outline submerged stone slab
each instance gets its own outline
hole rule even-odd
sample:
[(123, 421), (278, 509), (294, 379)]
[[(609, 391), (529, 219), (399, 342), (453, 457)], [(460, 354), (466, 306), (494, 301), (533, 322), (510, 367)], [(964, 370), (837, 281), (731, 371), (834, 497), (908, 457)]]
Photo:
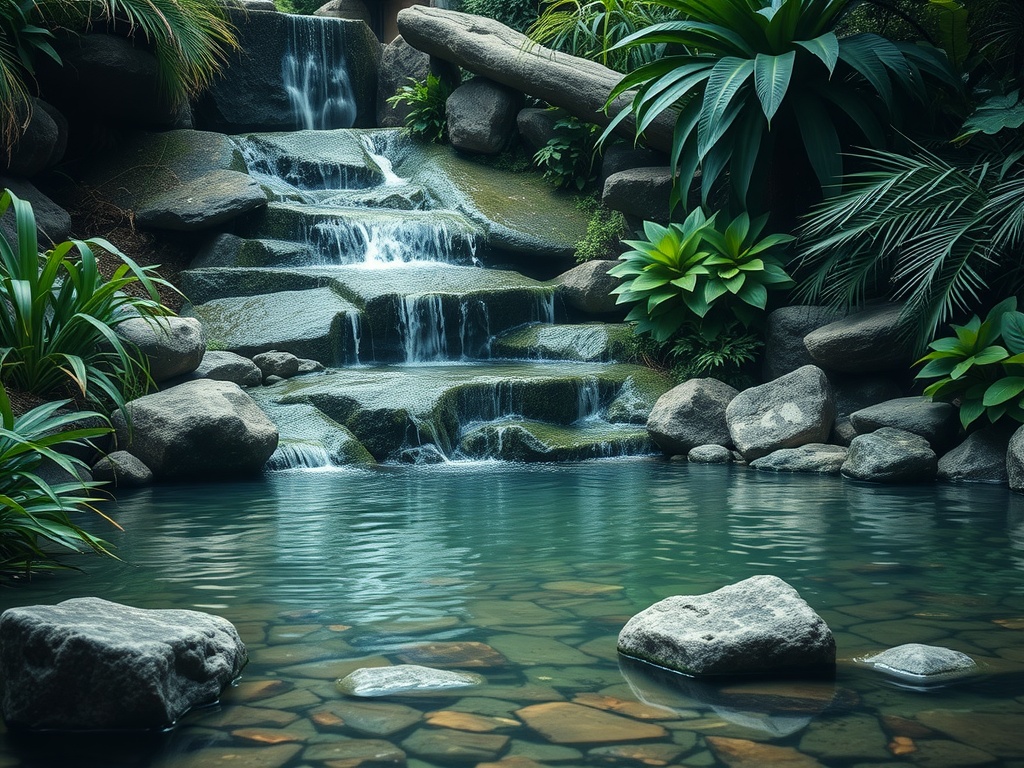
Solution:
[(694, 676), (791, 673), (796, 671), (807, 673), (832, 667), (835, 662), (835, 641), (827, 625), (789, 584), (774, 576), (760, 575), (704, 595), (668, 597), (633, 617), (619, 633), (618, 650), (625, 655)]
[(0, 619), (0, 672), (5, 683), (1, 701), (6, 722), (34, 729), (157, 729), (169, 726), (192, 707), (216, 701), (222, 689), (239, 674), (246, 661), (246, 650), (233, 626), (225, 619), (196, 611), (139, 609), (92, 597), (67, 600), (55, 606), (31, 606), (7, 610)]
[(529, 706), (516, 711), (515, 715), (529, 727), (540, 734), (549, 742), (558, 744), (595, 743), (642, 740), (660, 738), (668, 734), (663, 726), (652, 723), (645, 723), (583, 705), (566, 702), (547, 702)]
[(600, 362), (626, 359), (629, 354), (629, 342), (633, 335), (629, 326), (624, 324), (591, 323), (587, 324), (535, 324), (513, 329), (497, 337), (491, 345), (492, 357), (515, 359), (536, 359), (569, 360), (584, 362)]
[(934, 682), (943, 681), (966, 675), (976, 670), (977, 666), (973, 659), (964, 653), (940, 646), (933, 646), (916, 643), (911, 643), (898, 646), (872, 656), (863, 658), (860, 661), (894, 677), (912, 682)]
[(347, 695), (359, 697), (377, 697), (412, 692), (427, 692), (474, 686), (485, 681), (479, 674), (436, 669), (417, 665), (404, 664), (387, 667), (362, 668), (351, 673), (337, 683), (339, 690)]

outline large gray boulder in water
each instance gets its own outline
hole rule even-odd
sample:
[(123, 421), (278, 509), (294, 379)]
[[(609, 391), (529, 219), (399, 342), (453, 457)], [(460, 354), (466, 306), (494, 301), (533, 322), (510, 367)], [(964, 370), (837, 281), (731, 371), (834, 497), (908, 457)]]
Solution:
[(835, 406), (830, 384), (824, 372), (816, 366), (807, 365), (770, 382), (743, 391), (729, 403), (725, 415), (732, 441), (748, 462), (783, 448), (792, 448), (812, 443), (823, 443), (827, 441), (835, 418)]
[[(620, 73), (589, 60), (558, 52), (537, 44), (525, 36), (490, 18), (417, 4), (398, 13), (398, 28), (404, 39), (417, 49), (566, 110), (580, 119), (605, 125), (632, 101), (632, 92), (619, 96), (606, 112), (605, 105), (610, 92), (623, 77)], [(644, 139), (649, 146), (666, 152), (670, 150), (675, 119), (670, 109), (645, 130)], [(618, 133), (631, 140), (635, 137), (633, 122), (627, 119), (620, 124)]]
[(194, 318), (176, 317), (171, 316), (148, 318), (139, 317), (127, 320), (117, 326), (116, 334), (139, 350), (146, 357), (151, 378), (157, 383), (190, 373), (198, 368), (206, 351), (206, 342), (201, 324)]
[(937, 472), (937, 457), (926, 439), (916, 434), (890, 427), (884, 427), (873, 432), (855, 437), (850, 444), (848, 456), (841, 469), (842, 474), (853, 479), (887, 483), (920, 482), (934, 479)]
[(896, 428), (922, 436), (937, 450), (943, 449), (953, 442), (960, 427), (957, 409), (951, 404), (919, 396), (891, 399), (850, 413), (850, 421), (860, 435), (885, 427)]
[(1006, 459), (1006, 463), (1009, 487), (1015, 491), (1024, 491), (1024, 425), (1013, 432), (1008, 445)]
[(277, 447), (278, 430), (251, 398), (234, 383), (199, 378), (132, 401), (126, 406), (131, 418), (130, 428), (122, 412), (115, 413), (112, 419), (119, 446), (138, 458), (152, 470), (156, 479), (221, 478), (258, 472)]
[(193, 707), (216, 702), (222, 689), (240, 673), (246, 661), (246, 649), (232, 624), (223, 618), (190, 610), (144, 610), (91, 597), (68, 600), (53, 606), (40, 605), (8, 609), (0, 618), (0, 677), (3, 681), (2, 714), (6, 722), (33, 729), (158, 729), (168, 727)]
[(836, 655), (835, 640), (827, 625), (790, 585), (775, 576), (759, 575), (704, 595), (676, 595), (658, 602), (630, 619), (618, 635), (618, 650), (622, 654), (693, 676), (772, 674), (783, 672), (809, 673), (834, 666)]
[(1007, 448), (1012, 431), (1001, 425), (995, 425), (971, 433), (960, 444), (941, 457), (938, 462), (938, 479), (950, 482), (972, 482), (1007, 483)]
[(910, 643), (891, 648), (878, 654), (861, 659), (860, 661), (901, 680), (912, 682), (937, 682), (967, 675), (975, 671), (977, 666), (973, 659), (966, 654), (948, 648), (915, 643)]
[(655, 404), (647, 421), (647, 428), (652, 438), (667, 455), (686, 454), (695, 447), (709, 444), (730, 445), (731, 440), (725, 414), (728, 405), (740, 392), (715, 378), (690, 379), (678, 385), (661, 396)]

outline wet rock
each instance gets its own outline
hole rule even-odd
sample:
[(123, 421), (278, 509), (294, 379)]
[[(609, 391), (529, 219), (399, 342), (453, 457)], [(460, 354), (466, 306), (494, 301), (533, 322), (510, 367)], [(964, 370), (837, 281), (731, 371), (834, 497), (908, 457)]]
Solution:
[(611, 293), (621, 282), (619, 278), (608, 275), (608, 270), (620, 263), (616, 260), (591, 260), (577, 266), (560, 275), (555, 281), (559, 285), (558, 294), (568, 306), (586, 314), (601, 315), (622, 313), (622, 308), (616, 306), (617, 297)]
[(584, 665), (593, 662), (593, 658), (571, 646), (553, 638), (529, 636), (522, 634), (507, 634), (491, 637), (489, 641), (509, 659), (516, 664), (523, 665), (549, 664), (562, 666), (567, 665)]
[(521, 93), (483, 77), (478, 76), (456, 88), (446, 101), (446, 114), (449, 139), (453, 147), (461, 151), (475, 154), (496, 155), (509, 145), (516, 132), (516, 117), (522, 106), (523, 97)]
[(196, 611), (139, 609), (89, 597), (65, 601), (55, 606), (31, 606), (7, 610), (0, 618), (0, 670), (4, 683), (1, 705), (5, 721), (36, 729), (124, 729), (168, 727), (192, 707), (215, 701), (224, 687), (239, 674), (246, 661), (246, 650), (233, 626), (225, 619)]
[(871, 433), (859, 435), (851, 441), (848, 457), (841, 470), (843, 475), (855, 479), (876, 482), (920, 482), (934, 479), (937, 471), (937, 457), (924, 437), (886, 426)]
[(427, 665), (440, 668), (468, 668), (501, 667), (507, 665), (508, 660), (492, 646), (480, 642), (466, 641), (435, 642), (404, 648), (398, 656), (404, 663)]
[(442, 670), (416, 665), (405, 664), (387, 667), (360, 668), (338, 681), (339, 690), (348, 695), (362, 697), (376, 697), (414, 691), (434, 691), (478, 685), (483, 682), (483, 678), (478, 674)]
[(390, 765), (401, 766), (405, 764), (406, 756), (404, 751), (387, 741), (364, 739), (353, 739), (312, 745), (306, 748), (302, 755), (302, 760), (329, 765), (347, 766), (345, 768), (359, 768), (359, 766), (386, 766)]
[(857, 373), (880, 371), (906, 371), (914, 360), (913, 340), (900, 325), (901, 304), (885, 304), (858, 312), (812, 331), (805, 336), (804, 343), (812, 359), (821, 367), (833, 370)]
[(264, 378), (271, 376), (277, 376), (283, 379), (290, 378), (298, 373), (299, 363), (299, 358), (291, 353), (273, 350), (258, 354), (253, 357), (252, 361), (260, 370)]
[(212, 170), (174, 188), (149, 198), (136, 211), (135, 221), (144, 228), (189, 232), (208, 230), (247, 213), (266, 206), (267, 196), (258, 182), (247, 174), (231, 170)]
[(305, 358), (299, 358), (297, 372), (298, 375), (311, 373), (318, 373), (326, 370), (326, 366), (321, 361)]
[(372, 23), (370, 12), (363, 0), (330, 0), (315, 11), (313, 15), (318, 16), (362, 21), (369, 25)]
[(898, 399), (905, 394), (904, 388), (893, 378), (877, 375), (866, 375), (858, 376), (847, 373), (829, 372), (829, 378), (836, 404), (837, 414), (841, 416), (848, 416), (854, 412), (886, 401)]
[(838, 474), (847, 457), (848, 451), (844, 447), (820, 443), (813, 443), (794, 448), (781, 449), (751, 462), (749, 466), (756, 470), (779, 472), (796, 472), (826, 474)]
[(991, 765), (998, 759), (990, 753), (983, 750), (953, 741), (941, 739), (928, 739), (914, 742), (912, 751), (908, 752), (914, 764), (923, 768), (967, 768), (975, 766)]
[(1024, 425), (1013, 433), (1008, 444), (1006, 462), (1009, 488), (1015, 491), (1024, 491)]
[(115, 451), (100, 459), (92, 468), (93, 478), (98, 481), (112, 483), (115, 487), (122, 488), (142, 487), (153, 482), (153, 473), (145, 464), (131, 454), (125, 451)]
[(491, 345), (491, 355), (496, 358), (523, 359), (548, 359), (571, 360), (583, 362), (602, 362), (626, 359), (629, 355), (629, 348), (632, 331), (627, 324), (587, 323), (583, 324), (533, 324), (513, 329), (495, 338)]
[(262, 380), (262, 374), (259, 368), (252, 360), (232, 352), (224, 351), (207, 351), (193, 374), (194, 378), (205, 378), (213, 380), (232, 382), (242, 386), (258, 386)]
[(786, 768), (823, 768), (822, 764), (812, 757), (801, 753), (792, 747), (783, 747), (741, 739), (715, 736), (707, 736), (705, 740), (716, 757), (730, 768), (763, 768), (767, 766), (778, 766)]
[(838, 416), (833, 425), (833, 429), (830, 438), (830, 442), (837, 445), (848, 447), (852, 441), (857, 436), (857, 432), (848, 416)]
[(983, 482), (1004, 484), (1008, 482), (1006, 457), (1009, 440), (1011, 434), (1009, 430), (1001, 427), (989, 427), (972, 433), (966, 437), (962, 443), (948, 452), (939, 459), (937, 476), (939, 480), (950, 482)]
[[(18, 197), (31, 203), (36, 222), (36, 234), (39, 247), (45, 250), (71, 237), (72, 222), (69, 214), (29, 182), (0, 175), (0, 190), (9, 189)], [(16, 239), (16, 229), (13, 213), (10, 208), (7, 213), (0, 221), (0, 231), (12, 244)]]
[(361, 736), (380, 738), (387, 738), (421, 721), (422, 713), (414, 708), (399, 704), (384, 702), (341, 701), (330, 703), (315, 712), (313, 716), (315, 722), (322, 727), (326, 724), (329, 730), (346, 730)]
[(646, 220), (661, 222), (667, 222), (670, 216), (669, 203), (674, 178), (670, 168), (665, 166), (626, 169), (610, 175), (603, 184), (602, 201), (606, 207)]
[(402, 742), (402, 747), (407, 751), (427, 761), (433, 761), (444, 765), (465, 764), (475, 765), (482, 761), (494, 760), (508, 744), (509, 736), (494, 734), (482, 734), (448, 730), (431, 730), (420, 728)]
[(515, 715), (529, 727), (551, 742), (557, 744), (578, 744), (632, 741), (661, 738), (667, 734), (666, 729), (659, 725), (641, 722), (590, 707), (566, 702), (547, 702), (526, 707), (516, 711)]
[(875, 717), (864, 714), (845, 713), (841, 718), (822, 719), (811, 723), (800, 741), (799, 748), (801, 752), (815, 756), (827, 765), (834, 765), (842, 762), (856, 760), (886, 759), (890, 757), (887, 747), (888, 740)]
[(277, 745), (263, 745), (255, 748), (235, 747), (206, 747), (202, 749), (168, 758), (164, 763), (166, 768), (207, 768), (212, 765), (230, 765), (234, 768), (284, 768), (303, 748), (298, 744), (279, 744)]
[(945, 647), (911, 643), (895, 647), (878, 654), (861, 659), (862, 662), (895, 677), (913, 682), (927, 682), (945, 680), (969, 674), (975, 670), (977, 665), (971, 657), (966, 654)]
[(638, 744), (636, 745), (620, 745), (594, 748), (588, 751), (587, 755), (590, 759), (615, 765), (623, 762), (647, 765), (668, 765), (686, 749), (682, 746), (677, 744)]
[(157, 480), (206, 477), (219, 478), (259, 471), (276, 448), (278, 440), (277, 428), (236, 384), (202, 379), (189, 382), (132, 401), (126, 406), (133, 426), (130, 430), (124, 414), (117, 412), (112, 419), (119, 446), (128, 451), (150, 468)]
[(405, 104), (391, 105), (387, 103), (387, 99), (395, 95), (400, 88), (409, 84), (409, 79), (424, 83), (429, 73), (429, 56), (409, 45), (400, 34), (383, 48), (380, 65), (377, 96), (377, 119), (379, 127), (403, 127), (412, 106)]
[(922, 436), (937, 450), (941, 450), (952, 442), (959, 428), (958, 412), (951, 404), (943, 402), (933, 402), (930, 398), (920, 397), (905, 397), (879, 403), (851, 413), (850, 419), (858, 434), (865, 434), (884, 427), (891, 427)]
[(34, 176), (59, 162), (64, 154), (67, 142), (67, 120), (52, 106), (38, 98), (32, 98), (32, 113), (27, 125), (22, 126), (20, 135), (17, 135), (9, 154), (5, 152), (0, 159), (0, 169), (15, 176), (27, 178)]
[(958, 710), (930, 710), (917, 713), (917, 720), (932, 729), (948, 736), (955, 740), (1000, 758), (1024, 758), (1024, 741), (1020, 738), (1024, 726), (1024, 717), (1018, 714), (990, 712), (973, 712)]
[(731, 401), (724, 412), (732, 442), (748, 462), (783, 448), (791, 448), (812, 443), (824, 443), (829, 436), (835, 416), (835, 407), (830, 385), (823, 371), (815, 366), (808, 365), (765, 384), (745, 390)]
[(716, 444), (706, 444), (697, 446), (691, 449), (686, 455), (688, 461), (692, 463), (713, 464), (718, 464), (729, 463), (733, 461), (733, 452), (724, 446)]
[(818, 306), (790, 306), (776, 309), (767, 316), (765, 324), (765, 339), (763, 377), (765, 381), (770, 381), (814, 362), (802, 340), (809, 333), (840, 318), (845, 313), (832, 307)]
[(154, 382), (158, 383), (193, 372), (200, 365), (206, 350), (206, 341), (202, 326), (195, 318), (169, 316), (149, 318), (133, 318), (120, 323), (116, 329), (117, 335), (144, 355), (147, 361), (150, 375)]
[(726, 420), (727, 407), (739, 394), (736, 389), (716, 379), (706, 378), (689, 380), (673, 388), (658, 399), (647, 421), (647, 429), (660, 448), (667, 454), (686, 454), (691, 449), (701, 445), (714, 444), (729, 446), (731, 439)]
[(458, 452), (471, 458), (494, 458), (509, 461), (534, 462), (567, 461), (644, 453), (651, 447), (646, 431), (640, 428), (624, 425), (594, 423), (584, 428), (577, 426), (566, 426), (532, 422), (504, 422), (479, 426), (467, 432), (459, 443)]
[(835, 662), (835, 641), (827, 625), (789, 584), (774, 576), (760, 575), (703, 595), (668, 597), (631, 618), (619, 634), (618, 650), (625, 655), (694, 676), (733, 674), (762, 674), (790, 670), (808, 672), (830, 668)]
[(545, 146), (555, 135), (555, 124), (569, 115), (563, 110), (544, 108), (530, 107), (520, 110), (517, 116), (517, 128), (520, 136), (533, 153)]
[(489, 733), (497, 730), (518, 727), (521, 723), (513, 718), (477, 715), (471, 713), (445, 710), (428, 713), (425, 719), (428, 724), (437, 727), (481, 733)]

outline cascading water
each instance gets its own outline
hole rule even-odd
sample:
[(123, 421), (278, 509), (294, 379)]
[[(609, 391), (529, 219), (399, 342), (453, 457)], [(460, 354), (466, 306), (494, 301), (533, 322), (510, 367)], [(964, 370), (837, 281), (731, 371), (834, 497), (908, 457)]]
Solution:
[(266, 470), (277, 471), (292, 469), (312, 469), (329, 467), (333, 465), (330, 455), (324, 446), (318, 443), (303, 441), (282, 441), (265, 465)]
[(343, 31), (339, 25), (326, 23), (324, 19), (303, 16), (295, 18), (291, 26), (290, 49), (282, 61), (282, 78), (297, 124), (300, 128), (317, 130), (352, 127), (356, 117), (356, 105), (345, 61)]
[(428, 261), (453, 264), (458, 263), (476, 263), (477, 239), (474, 233), (469, 233), (438, 216), (429, 219), (425, 217), (416, 220), (398, 219), (371, 221), (366, 220), (358, 221), (340, 218), (317, 221), (306, 232), (305, 239), (321, 264), (361, 264), (374, 265)]
[(405, 362), (424, 362), (441, 361), (448, 358), (448, 350), (445, 315), (442, 297), (438, 295), (406, 296), (398, 303), (398, 320)]

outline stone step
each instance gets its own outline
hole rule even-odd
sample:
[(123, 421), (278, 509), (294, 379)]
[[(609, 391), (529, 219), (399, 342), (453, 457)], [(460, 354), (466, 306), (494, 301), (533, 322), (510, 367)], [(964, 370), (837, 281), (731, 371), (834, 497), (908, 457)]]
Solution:
[[(538, 362), (418, 365), (346, 368), (302, 376), (248, 391), (275, 422), (286, 409), (299, 405), (311, 406), (352, 433), (378, 461), (398, 459), (404, 451), (431, 444), (445, 456), (454, 457), (468, 429), (485, 432), (465, 449), (480, 452), (492, 450), (496, 433), (487, 433), (485, 423), (512, 418), (564, 427), (538, 439), (542, 442), (559, 436), (564, 455), (605, 455), (599, 444), (629, 445), (631, 453), (648, 451), (646, 441), (641, 447), (638, 435), (647, 433), (635, 423), (642, 423), (658, 397), (672, 386), (667, 377), (644, 367), (621, 364)], [(522, 452), (540, 456), (544, 451), (521, 435)], [(590, 436), (573, 442), (565, 431), (586, 431)], [(600, 427), (599, 418), (617, 418), (619, 427)], [(522, 427), (536, 438), (540, 427)]]
[(310, 130), (278, 133), (255, 133), (236, 136), (234, 141), (244, 159), (250, 174), (281, 179), (293, 187), (307, 190), (330, 189), (362, 189), (379, 185), (386, 181), (385, 173), (371, 155), (366, 132), (342, 129), (321, 131)]
[(563, 360), (585, 362), (602, 362), (627, 361), (631, 356), (633, 333), (627, 324), (586, 323), (582, 324), (532, 324), (512, 329), (496, 337), (491, 346), (492, 358), (547, 360)]
[(637, 425), (615, 424), (599, 420), (591, 420), (578, 425), (566, 426), (534, 421), (506, 420), (479, 425), (467, 430), (459, 442), (455, 455), (472, 459), (493, 459), (526, 462), (574, 461), (601, 458), (641, 455), (655, 450), (645, 428)]

